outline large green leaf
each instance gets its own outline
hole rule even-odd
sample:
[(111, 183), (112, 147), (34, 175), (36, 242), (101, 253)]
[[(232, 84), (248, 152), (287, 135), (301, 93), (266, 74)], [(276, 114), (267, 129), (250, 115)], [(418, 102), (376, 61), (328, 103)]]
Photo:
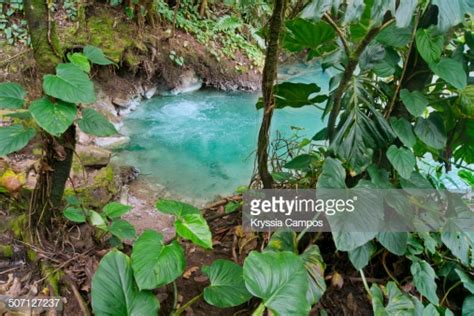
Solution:
[(93, 109), (87, 108), (82, 110), (82, 118), (78, 122), (80, 129), (84, 132), (91, 135), (102, 137), (111, 136), (117, 134), (117, 131), (113, 124), (108, 121), (102, 114)]
[(317, 245), (310, 245), (303, 253), (300, 257), (302, 258), (307, 273), (309, 285), (307, 295), (308, 304), (312, 305), (316, 304), (320, 299), (324, 293), (326, 289), (326, 285), (324, 276), (325, 264), (319, 249)]
[(313, 22), (299, 18), (288, 22), (286, 24), (287, 31), (283, 40), (283, 47), (292, 52), (298, 52), (307, 49), (317, 52), (324, 50), (324, 46), (331, 42), (331, 41), (335, 36), (335, 32), (333, 28), (324, 22)]
[[(388, 303), (384, 308), (384, 294), (378, 285), (373, 284), (370, 290), (372, 295), (372, 305), (375, 316), (385, 316), (398, 315), (396, 316), (421, 315), (416, 312), (416, 307), (413, 299), (399, 289), (395, 283), (391, 281), (386, 284), (385, 293), (388, 298)], [(427, 314), (433, 316), (435, 315)], [(423, 305), (420, 306), (423, 308)]]
[(185, 214), (177, 218), (175, 222), (176, 233), (181, 237), (190, 241), (197, 245), (207, 249), (212, 249), (212, 235), (210, 231), (209, 227), (204, 217), (200, 214)]
[(403, 0), (405, 1), (400, 1), (395, 13), (396, 24), (397, 28), (404, 28), (409, 26), (411, 22), (416, 8), (417, 2), (417, 0)]
[(88, 45), (84, 47), (83, 52), (84, 54), (92, 63), (100, 65), (106, 65), (115, 64), (110, 60), (103, 54), (102, 50), (96, 47), (89, 45)]
[(133, 225), (128, 222), (128, 221), (120, 219), (117, 219), (112, 221), (112, 222), (108, 228), (108, 230), (111, 234), (115, 236), (121, 240), (131, 240), (135, 238), (136, 236), (136, 231)]
[(131, 206), (126, 205), (116, 202), (111, 202), (104, 206), (103, 211), (104, 214), (111, 218), (119, 218), (123, 215), (129, 212), (132, 208)]
[(330, 10), (333, 4), (333, 0), (312, 0), (303, 10), (300, 15), (302, 18), (306, 19), (310, 19), (319, 20), (324, 13), (329, 10)]
[(26, 95), (26, 93), (22, 87), (18, 84), (9, 82), (0, 83), (0, 109), (4, 108), (9, 109), (17, 109), (22, 107), (24, 103), (24, 99)]
[(159, 309), (159, 302), (151, 291), (139, 291), (134, 281), (132, 269), (131, 270), (130, 258), (124, 254), (116, 250), (111, 250), (101, 261), (92, 281), (91, 298), (92, 296), (92, 308), (95, 315), (100, 316), (157, 316)]
[(288, 106), (298, 108), (306, 105), (310, 105), (322, 102), (326, 100), (326, 96), (321, 95), (316, 97), (315, 94), (321, 91), (320, 87), (313, 83), (309, 84), (301, 83), (297, 83), (285, 82), (274, 86), (274, 93), (276, 108), (283, 108)]
[(53, 104), (49, 98), (46, 97), (39, 99), (32, 102), (29, 107), (29, 111), (39, 126), (49, 133), (54, 136), (59, 136), (67, 130), (69, 126), (71, 126), (76, 116), (77, 112), (76, 105), (58, 100)]
[[(345, 11), (344, 20), (343, 18), (343, 23), (346, 24), (354, 23), (360, 20), (366, 8), (366, 5), (364, 0), (353, 0), (349, 2), (348, 1), (348, 5)], [(370, 3), (368, 6), (368, 10), (370, 10)]]
[(185, 268), (185, 258), (184, 251), (177, 241), (173, 241), (169, 245), (165, 245), (162, 234), (152, 230), (145, 230), (140, 236), (134, 244), (131, 256), (132, 262), (132, 267), (135, 279), (140, 289), (154, 289), (160, 287), (173, 281), (181, 275)]
[(399, 28), (393, 23), (387, 27), (376, 36), (376, 41), (382, 44), (387, 46), (391, 46), (397, 48), (401, 48), (405, 46), (410, 42), (412, 35), (412, 27)]
[(433, 72), (442, 79), (454, 87), (458, 89), (464, 89), (467, 84), (467, 76), (465, 71), (461, 62), (457, 60), (449, 58), (442, 57), (438, 63), (428, 64)]
[(400, 91), (400, 97), (407, 109), (413, 116), (417, 117), (422, 115), (426, 109), (429, 103), (425, 96), (424, 96), (422, 92), (416, 90), (411, 92), (405, 88)]
[(397, 172), (405, 179), (409, 179), (412, 171), (413, 171), (416, 164), (416, 160), (414, 155), (410, 149), (402, 147), (398, 149), (395, 145), (391, 145), (388, 149), (386, 154), (388, 159), (391, 163)]
[(296, 233), (292, 231), (278, 230), (273, 233), (269, 241), (265, 251), (289, 251), (297, 253)]
[(448, 1), (444, 0), (433, 0), (432, 3), (438, 7), (438, 28), (443, 32), (448, 30), (452, 27), (464, 21), (464, 15), (468, 12), (472, 13), (473, 8), (472, 3), (468, 0), (452, 0)]
[(156, 207), (160, 212), (168, 214), (177, 216), (181, 216), (187, 214), (200, 214), (200, 210), (188, 204), (173, 200), (161, 199), (156, 203)]
[(82, 223), (86, 222), (86, 214), (84, 210), (80, 208), (74, 207), (67, 207), (63, 212), (64, 217), (65, 217), (70, 221), (78, 223)]
[(56, 75), (45, 75), (43, 79), (43, 89), (46, 94), (71, 103), (84, 103), (86, 104), (95, 102), (96, 99), (93, 84), (86, 73), (83, 72), (80, 68), (73, 64), (59, 64), (56, 68)]
[(474, 294), (474, 281), (468, 274), (461, 270), (456, 268), (455, 271), (456, 273), (459, 277), (465, 288), (470, 291), (471, 294)]
[(351, 110), (347, 110), (342, 117), (337, 128), (338, 131), (334, 139), (329, 148), (343, 161), (349, 163), (351, 169), (357, 174), (363, 172), (371, 163), (374, 149), (384, 147), (392, 141), (395, 136), (389, 124), (377, 110), (370, 108), (371, 115), (370, 116), (357, 106), (354, 106)]
[(303, 261), (299, 256), (291, 252), (275, 252), (271, 251), (263, 253), (252, 251), (246, 259), (244, 263), (243, 273), (247, 289), (255, 296), (263, 299), (263, 304), (277, 316), (287, 316), (307, 315), (310, 309), (310, 305), (307, 300), (306, 294), (308, 290), (308, 278)]
[(317, 162), (319, 160), (316, 156), (309, 154), (302, 154), (295, 157), (284, 165), (283, 167), (287, 169), (303, 170), (304, 171), (310, 170), (313, 162)]
[(156, 203), (156, 208), (161, 212), (168, 214), (175, 215), (176, 219), (175, 224), (176, 232), (179, 236), (192, 242), (197, 245), (208, 249), (212, 248), (212, 236), (207, 223), (203, 216), (201, 215), (200, 210), (188, 204), (172, 200), (161, 199)]
[(209, 266), (205, 266), (201, 269), (209, 278), (211, 284), (204, 289), (204, 298), (207, 303), (222, 308), (232, 307), (240, 305), (249, 300), (252, 296), (247, 290), (243, 276), (243, 268), (235, 263), (228, 260), (218, 259)]
[(375, 252), (376, 248), (372, 241), (369, 241), (369, 242), (348, 252), (349, 258), (354, 267), (358, 270), (363, 269), (369, 262), (372, 256)]
[(454, 231), (455, 228), (450, 230), (441, 232), (441, 239), (445, 245), (451, 252), (455, 256), (464, 264), (467, 265), (469, 264), (470, 256), (470, 244), (468, 236), (464, 233), (459, 231)]
[(406, 119), (402, 118), (398, 118), (392, 117), (390, 121), (392, 128), (397, 136), (404, 145), (408, 147), (413, 147), (416, 143), (416, 138), (413, 132), (413, 128), (412, 126)]
[(474, 295), (467, 296), (464, 300), (462, 307), (462, 316), (473, 316), (474, 314)]
[(431, 147), (437, 149), (442, 149), (446, 146), (447, 138), (443, 124), (440, 118), (432, 115), (427, 119), (419, 118), (418, 119), (415, 126), (414, 131), (416, 135), (422, 142)]
[(416, 41), (416, 46), (418, 51), (424, 60), (429, 64), (439, 61), (443, 50), (444, 42), (444, 36), (440, 34), (436, 34), (435, 28), (431, 28), (425, 29), (421, 28), (417, 30), (415, 39)]
[(324, 162), (322, 169), (322, 172), (319, 176), (317, 184), (317, 188), (328, 188), (341, 189), (346, 187), (345, 182), (346, 172), (340, 161), (332, 158), (328, 157)]
[(392, 253), (396, 255), (401, 256), (405, 254), (407, 249), (408, 233), (404, 232), (382, 232), (377, 235), (377, 240), (388, 250)]
[(81, 53), (75, 53), (71, 54), (68, 54), (68, 59), (71, 63), (75, 65), (85, 72), (88, 73), (90, 72), (90, 65), (89, 61), (87, 57)]
[(21, 125), (13, 125), (6, 127), (0, 127), (0, 156), (4, 156), (6, 155), (24, 148), (35, 135), (36, 133), (33, 128), (26, 128)]
[(417, 260), (412, 263), (410, 270), (413, 277), (413, 282), (419, 292), (429, 300), (432, 304), (439, 305), (439, 299), (436, 293), (437, 286), (435, 282), (436, 274), (435, 272), (429, 263), (423, 260)]

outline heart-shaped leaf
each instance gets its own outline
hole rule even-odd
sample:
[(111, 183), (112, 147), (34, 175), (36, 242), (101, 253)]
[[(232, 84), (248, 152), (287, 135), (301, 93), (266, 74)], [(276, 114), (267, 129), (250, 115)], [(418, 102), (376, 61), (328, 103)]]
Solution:
[(26, 95), (26, 93), (22, 87), (18, 84), (9, 82), (0, 83), (0, 108), (7, 109), (17, 109), (22, 107), (24, 103), (24, 99)]
[(54, 103), (50, 101), (48, 97), (43, 98), (39, 99), (32, 102), (29, 108), (31, 114), (40, 127), (49, 133), (54, 136), (59, 136), (66, 131), (68, 127), (72, 125), (77, 113), (76, 105), (58, 100)]
[(369, 242), (348, 252), (349, 258), (353, 266), (358, 270), (360, 270), (364, 268), (369, 262), (372, 256), (375, 252), (376, 248), (372, 241), (369, 241)]
[(6, 155), (24, 148), (35, 135), (36, 133), (33, 128), (26, 128), (21, 125), (13, 125), (6, 127), (0, 127), (0, 156), (4, 156)]
[(46, 94), (70, 103), (84, 103), (86, 104), (95, 102), (96, 99), (93, 84), (86, 73), (83, 72), (80, 68), (73, 64), (59, 64), (56, 68), (56, 75), (45, 75), (43, 78), (43, 89)]
[(391, 145), (387, 151), (387, 157), (397, 172), (405, 179), (409, 179), (412, 171), (413, 171), (416, 164), (416, 159), (414, 155), (410, 149), (406, 148), (398, 148), (394, 145)]
[(303, 261), (299, 256), (291, 252), (278, 252), (270, 251), (262, 253), (252, 251), (246, 259), (244, 263), (243, 274), (247, 289), (255, 296), (262, 299), (264, 305), (276, 315), (308, 315), (310, 308), (306, 295), (308, 290), (308, 278)]
[(151, 230), (145, 230), (140, 236), (134, 244), (131, 256), (134, 275), (136, 281), (140, 289), (152, 289), (160, 287), (173, 281), (181, 275), (185, 268), (185, 260), (184, 251), (177, 241), (173, 241), (169, 245), (165, 245), (162, 234), (156, 232)]
[(73, 222), (79, 223), (83, 223), (86, 222), (86, 218), (84, 210), (79, 208), (73, 207), (69, 207), (64, 210), (63, 215), (69, 220)]
[(427, 119), (419, 118), (418, 119), (415, 125), (414, 131), (416, 135), (421, 141), (427, 145), (436, 149), (442, 149), (446, 146), (447, 138), (443, 124), (443, 120), (435, 116), (431, 116)]
[(171, 200), (161, 199), (157, 202), (156, 207), (160, 212), (177, 216), (181, 216), (185, 214), (200, 214), (200, 210), (191, 205), (181, 202), (173, 200)]
[(139, 291), (135, 283), (129, 257), (122, 253), (116, 250), (111, 250), (101, 261), (92, 281), (91, 295), (92, 299), (92, 308), (95, 315), (99, 316), (122, 315), (158, 315), (159, 307), (159, 302), (151, 291)]
[(102, 50), (96, 47), (89, 45), (88, 45), (84, 47), (83, 52), (84, 54), (92, 63), (100, 65), (108, 65), (113, 64), (115, 63), (110, 60), (103, 54)]
[(84, 132), (88, 134), (96, 136), (103, 137), (111, 136), (117, 134), (117, 131), (114, 125), (108, 121), (106, 117), (105, 117), (100, 113), (93, 109), (87, 108), (82, 110), (82, 118), (78, 122), (79, 128)]
[(429, 103), (425, 96), (424, 96), (422, 92), (416, 90), (411, 92), (405, 88), (400, 91), (400, 97), (407, 109), (413, 116), (417, 117), (422, 115)]
[(417, 260), (412, 263), (410, 270), (413, 277), (413, 282), (419, 292), (429, 300), (432, 304), (439, 305), (439, 299), (436, 293), (437, 286), (435, 282), (436, 274), (430, 264), (423, 260)]
[(104, 206), (103, 211), (104, 214), (111, 218), (118, 218), (125, 214), (129, 212), (132, 208), (131, 206), (120, 204), (122, 203), (115, 202), (111, 202)]
[(322, 257), (319, 249), (317, 245), (310, 245), (301, 255), (307, 275), (309, 284), (307, 295), (307, 300), (310, 305), (313, 305), (317, 303), (324, 293), (326, 289), (326, 285), (324, 277), (325, 264)]
[(243, 277), (243, 271), (242, 267), (228, 260), (219, 259), (214, 261), (211, 266), (205, 266), (201, 269), (209, 278), (211, 284), (204, 289), (204, 298), (207, 303), (222, 308), (232, 307), (240, 305), (249, 300), (252, 296), (247, 289)]
[(136, 236), (136, 232), (134, 226), (129, 223), (129, 222), (125, 220), (117, 219), (118, 220), (113, 220), (111, 224), (108, 229), (109, 232), (121, 240), (130, 240), (135, 238)]
[(397, 136), (405, 146), (410, 147), (408, 148), (413, 147), (416, 143), (416, 138), (413, 132), (413, 128), (412, 126), (406, 119), (402, 118), (398, 118), (392, 117), (390, 121), (392, 128)]
[(197, 245), (207, 249), (212, 249), (212, 235), (210, 231), (209, 227), (204, 217), (200, 214), (185, 214), (185, 215), (178, 217), (175, 223), (176, 232), (179, 236), (192, 242)]
[(444, 37), (440, 34), (436, 34), (436, 28), (431, 28), (427, 29), (419, 28), (416, 32), (416, 46), (419, 52), (422, 57), (428, 64), (438, 62), (442, 53), (443, 48), (444, 44)]
[(71, 54), (68, 54), (68, 59), (71, 63), (75, 65), (85, 72), (88, 73), (90, 72), (90, 64), (88, 58), (84, 55), (80, 53), (75, 53)]
[(428, 64), (433, 72), (442, 79), (456, 88), (461, 90), (465, 88), (467, 84), (467, 76), (462, 64), (458, 61), (454, 59), (448, 58), (441, 58), (441, 60), (437, 63)]

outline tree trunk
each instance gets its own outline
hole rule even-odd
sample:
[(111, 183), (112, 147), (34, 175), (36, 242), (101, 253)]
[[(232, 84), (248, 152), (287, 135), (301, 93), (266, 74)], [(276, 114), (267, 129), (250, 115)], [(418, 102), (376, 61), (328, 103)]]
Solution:
[(273, 86), (276, 78), (279, 52), (279, 40), (280, 34), (283, 24), (286, 5), (286, 0), (275, 0), (273, 12), (270, 22), (269, 31), (269, 37), (267, 47), (265, 63), (263, 72), (262, 87), (264, 110), (262, 122), (258, 137), (257, 159), (258, 165), (258, 171), (264, 188), (272, 188), (273, 180), (268, 168), (268, 157), (269, 133), (274, 106)]
[[(75, 127), (71, 126), (61, 137), (57, 138), (44, 134), (44, 152), (41, 163), (38, 180), (31, 199), (30, 208), (29, 221), (30, 229), (33, 223), (36, 227), (45, 228), (52, 227), (52, 219), (56, 213), (60, 208), (66, 182), (69, 176), (71, 167), (75, 143)], [(56, 65), (61, 62), (60, 54), (61, 50), (57, 36), (55, 32), (54, 24), (50, 23), (48, 9), (44, 0), (24, 0), (26, 18), (28, 22), (29, 31), (32, 42), (35, 60), (40, 74), (54, 73)]]
[(40, 73), (53, 73), (56, 66), (62, 59), (58, 56), (61, 49), (52, 46), (58, 44), (58, 40), (53, 27), (50, 25), (48, 17), (48, 9), (44, 0), (24, 0), (24, 6), (25, 14), (29, 29), (35, 59)]
[(208, 5), (208, 1), (206, 0), (201, 0), (199, 9), (199, 13), (201, 17), (204, 17), (205, 16)]

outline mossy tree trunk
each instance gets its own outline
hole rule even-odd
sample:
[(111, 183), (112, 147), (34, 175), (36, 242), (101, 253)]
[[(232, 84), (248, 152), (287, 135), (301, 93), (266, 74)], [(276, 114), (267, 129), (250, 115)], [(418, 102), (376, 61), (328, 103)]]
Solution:
[[(48, 228), (52, 228), (52, 220), (61, 206), (61, 202), (65, 188), (66, 183), (71, 169), (75, 142), (75, 127), (71, 126), (62, 136), (57, 138), (43, 133), (43, 155), (37, 183), (32, 196), (30, 206), (29, 223), (31, 229), (33, 224), (41, 229)], [(35, 60), (40, 74), (54, 73), (56, 65), (61, 62), (61, 51), (58, 38), (55, 32), (54, 24), (50, 23), (48, 9), (44, 0), (24, 0), (25, 13), (28, 24), (30, 36), (31, 37)]]
[(284, 20), (286, 4), (286, 0), (275, 0), (274, 6), (269, 28), (269, 37), (267, 43), (266, 58), (263, 72), (262, 85), (263, 102), (264, 106), (263, 110), (264, 112), (258, 138), (257, 156), (258, 170), (264, 188), (271, 188), (273, 183), (273, 179), (268, 169), (269, 132), (274, 108), (273, 86), (277, 75), (277, 68), (279, 52), (279, 39)]

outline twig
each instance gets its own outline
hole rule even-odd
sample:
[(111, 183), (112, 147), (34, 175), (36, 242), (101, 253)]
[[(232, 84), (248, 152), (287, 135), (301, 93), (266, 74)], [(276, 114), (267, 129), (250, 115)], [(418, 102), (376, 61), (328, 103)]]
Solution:
[(89, 316), (91, 315), (84, 300), (82, 296), (75, 285), (74, 284), (69, 278), (69, 277), (66, 276), (63, 278), (72, 291), (81, 310), (83, 316)]
[(338, 26), (328, 13), (324, 13), (323, 17), (323, 21), (324, 20), (333, 27), (336, 32), (341, 40), (342, 43), (347, 56), (349, 58), (351, 55), (350, 51), (349, 46), (343, 32)]
[(362, 269), (360, 269), (359, 272), (361, 276), (362, 281), (365, 289), (369, 297), (372, 298), (371, 292), (367, 282), (367, 280), (364, 273)]
[(0, 63), (0, 67), (6, 66), (9, 62), (26, 53), (30, 51), (31, 49), (32, 48), (28, 48), (8, 58)]
[(179, 316), (188, 308), (193, 304), (198, 301), (200, 300), (203, 295), (202, 293), (201, 293), (194, 297), (181, 307), (172, 315), (175, 316)]
[(443, 305), (445, 301), (446, 301), (448, 296), (451, 291), (462, 283), (463, 282), (459, 281), (457, 282), (447, 290), (445, 294), (440, 302), (440, 305)]
[(405, 75), (407, 70), (408, 64), (412, 50), (419, 21), (420, 14), (418, 13), (416, 17), (416, 18), (411, 36), (411, 38), (407, 53), (407, 56), (404, 63), (402, 72), (400, 77), (399, 82), (394, 93), (385, 116), (385, 119), (389, 117), (392, 111), (399, 94), (404, 78)]

